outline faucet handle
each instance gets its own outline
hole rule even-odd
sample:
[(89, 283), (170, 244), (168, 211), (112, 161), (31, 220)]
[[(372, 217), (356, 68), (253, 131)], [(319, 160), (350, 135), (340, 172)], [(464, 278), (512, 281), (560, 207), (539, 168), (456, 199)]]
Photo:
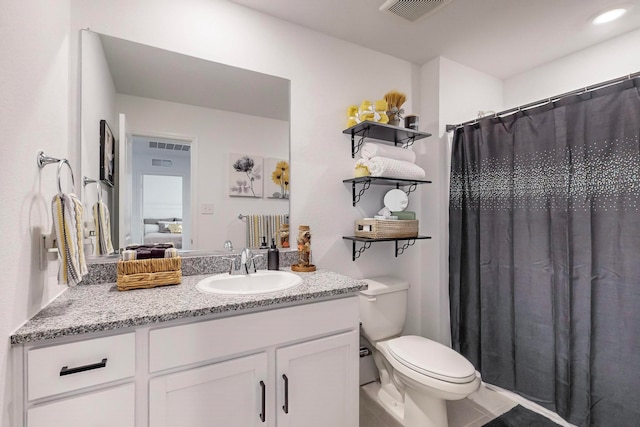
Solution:
[(225, 260), (230, 261), (229, 272), (230, 275), (232, 275), (234, 270), (235, 264), (235, 258), (224, 257), (221, 259)]

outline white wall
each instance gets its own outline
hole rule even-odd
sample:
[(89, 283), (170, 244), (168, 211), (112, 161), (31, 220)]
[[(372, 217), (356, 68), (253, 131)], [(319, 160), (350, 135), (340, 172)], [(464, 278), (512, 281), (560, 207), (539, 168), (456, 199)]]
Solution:
[(419, 164), (424, 167), (433, 184), (423, 186), (422, 194), (421, 225), (433, 239), (421, 247), (420, 275), (417, 279), (422, 291), (420, 297), (421, 305), (420, 329), (424, 336), (445, 343), (450, 342), (448, 282), (448, 187), (450, 160), (450, 151), (449, 136), (446, 132), (446, 125), (459, 123), (476, 117), (479, 110), (490, 110), (499, 111), (502, 107), (502, 81), (496, 78), (443, 57), (439, 57), (424, 65), (421, 70), (421, 109), (422, 113), (420, 129), (432, 133), (432, 137), (416, 144)]
[(504, 103), (506, 109), (547, 98), (640, 71), (640, 56), (637, 49), (640, 44), (640, 30), (636, 30), (623, 35), (567, 56), (556, 61), (548, 63), (505, 80), (504, 85)]
[[(165, 134), (193, 138), (196, 142), (192, 155), (196, 172), (192, 182), (193, 187), (191, 204), (194, 208), (191, 213), (193, 231), (194, 249), (223, 250), (224, 240), (231, 240), (236, 248), (240, 249), (245, 246), (246, 223), (238, 219), (238, 214), (285, 214), (289, 212), (289, 204), (287, 200), (229, 197), (228, 192), (228, 153), (244, 153), (262, 157), (289, 158), (289, 122), (236, 113), (125, 95), (117, 95), (117, 111), (126, 114), (129, 130), (135, 134)], [(200, 214), (201, 204), (214, 204), (214, 214)], [(271, 171), (263, 171), (263, 180), (270, 179)], [(293, 175), (294, 187), (297, 175)]]
[[(35, 2), (3, 1), (1, 5), (0, 24), (0, 73), (2, 80), (0, 87), (0, 129), (2, 140), (0, 147), (0, 184), (2, 199), (2, 218), (0, 230), (4, 243), (0, 248), (0, 333), (3, 339), (0, 349), (0, 426), (11, 426), (10, 406), (13, 399), (11, 387), (13, 383), (8, 337), (17, 328), (65, 288), (57, 285), (57, 264), (52, 263), (48, 272), (39, 269), (39, 228), (50, 231), (51, 225), (50, 201), (56, 192), (56, 166), (50, 165), (41, 170), (36, 165), (36, 153), (41, 150), (54, 157), (69, 157), (76, 174), (76, 185), (80, 185), (76, 159), (69, 149), (69, 12), (69, 2), (62, 0), (46, 0)], [(68, 191), (70, 187), (64, 183), (64, 189)]]

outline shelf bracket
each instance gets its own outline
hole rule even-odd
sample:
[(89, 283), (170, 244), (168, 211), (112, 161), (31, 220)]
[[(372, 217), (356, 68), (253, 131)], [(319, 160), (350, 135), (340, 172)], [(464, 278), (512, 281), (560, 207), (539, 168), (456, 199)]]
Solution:
[(364, 129), (364, 130), (357, 143), (355, 141), (355, 135), (353, 132), (351, 135), (352, 155), (352, 158), (355, 158), (355, 154), (357, 154), (362, 146), (369, 133), (369, 128)]
[(408, 195), (414, 191), (415, 191), (417, 187), (417, 183), (412, 183), (406, 191), (405, 191), (407, 195)]
[(414, 144), (415, 140), (415, 135), (408, 137), (406, 140), (402, 141), (397, 141), (393, 144), (395, 144), (395, 146), (401, 145), (403, 149), (404, 148), (408, 148), (412, 146)]
[(364, 242), (363, 246), (356, 250), (356, 241), (352, 241), (352, 261), (354, 261), (360, 257), (362, 253), (363, 253), (368, 249), (371, 247), (372, 242)]
[(354, 208), (356, 205), (364, 194), (370, 187), (371, 186), (371, 182), (370, 180), (363, 182), (363, 186), (361, 190), (356, 195), (356, 183), (352, 181), (352, 204)]
[(416, 241), (416, 239), (409, 239), (408, 238), (407, 243), (402, 244), (401, 248), (400, 246), (399, 248), (399, 241), (396, 241), (395, 244), (396, 248), (395, 253), (396, 258), (397, 256), (402, 255), (407, 248), (414, 245)]

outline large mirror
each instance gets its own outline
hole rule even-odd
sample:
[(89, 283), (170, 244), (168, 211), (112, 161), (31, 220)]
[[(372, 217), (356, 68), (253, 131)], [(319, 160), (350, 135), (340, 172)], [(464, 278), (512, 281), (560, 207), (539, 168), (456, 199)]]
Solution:
[[(287, 221), (289, 212), (289, 184), (290, 82), (285, 79), (196, 58), (85, 30), (81, 35), (81, 172), (88, 179), (81, 196), (84, 202), (88, 229), (92, 235), (99, 232), (93, 224), (93, 207), (100, 197), (110, 212), (111, 236), (115, 250), (133, 243), (153, 243), (170, 241), (183, 250), (222, 250), (227, 239), (238, 249), (256, 241), (256, 235), (277, 234), (278, 225)], [(113, 136), (115, 158), (108, 153), (109, 133)], [(110, 168), (114, 170), (113, 187), (104, 179)], [(93, 238), (91, 252), (100, 255), (97, 245)]]

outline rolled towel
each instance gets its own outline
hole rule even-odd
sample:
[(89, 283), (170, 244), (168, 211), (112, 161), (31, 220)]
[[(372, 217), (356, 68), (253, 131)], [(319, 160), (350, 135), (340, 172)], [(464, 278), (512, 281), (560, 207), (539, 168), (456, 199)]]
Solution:
[(166, 250), (165, 248), (165, 253), (164, 257), (167, 258), (173, 258), (178, 257), (178, 250), (175, 248), (167, 248)]
[(414, 151), (399, 147), (369, 142), (367, 142), (362, 145), (361, 154), (362, 158), (369, 159), (376, 157), (385, 157), (391, 159), (415, 163), (416, 156)]
[(405, 179), (423, 179), (426, 175), (424, 169), (412, 163), (383, 157), (375, 157), (369, 160), (367, 166), (372, 176), (377, 177), (381, 177)]

